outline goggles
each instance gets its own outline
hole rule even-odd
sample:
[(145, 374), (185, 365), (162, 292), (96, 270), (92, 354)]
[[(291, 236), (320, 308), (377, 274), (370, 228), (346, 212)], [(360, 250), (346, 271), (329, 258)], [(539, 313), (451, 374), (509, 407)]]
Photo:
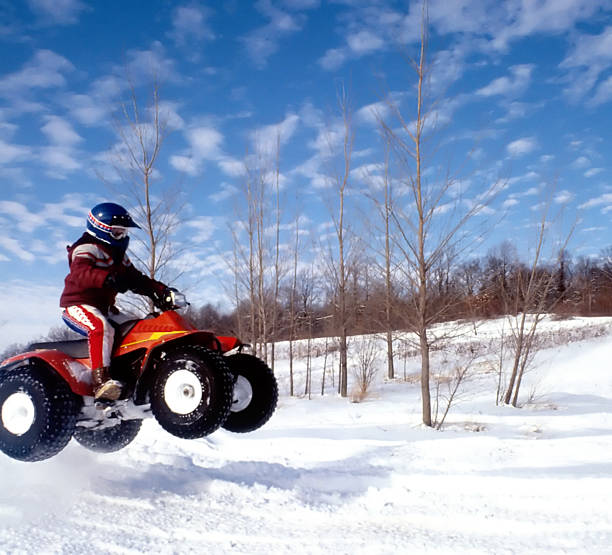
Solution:
[(116, 226), (111, 226), (110, 234), (113, 239), (118, 240), (124, 239), (124, 238), (128, 236), (128, 228), (122, 226), (118, 226), (114, 225)]

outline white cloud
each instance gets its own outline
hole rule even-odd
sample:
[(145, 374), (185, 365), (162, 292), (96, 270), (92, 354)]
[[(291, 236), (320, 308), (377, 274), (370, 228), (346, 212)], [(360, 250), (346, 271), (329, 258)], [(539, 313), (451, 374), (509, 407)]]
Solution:
[(351, 51), (358, 56), (361, 56), (382, 49), (385, 43), (380, 37), (368, 30), (362, 30), (347, 37), (347, 44)]
[(229, 198), (235, 195), (239, 191), (234, 185), (223, 183), (219, 188), (218, 192), (209, 195), (209, 198), (214, 202), (220, 202)]
[(597, 197), (595, 197), (587, 201), (579, 206), (580, 209), (586, 209), (596, 207), (596, 206), (607, 205), (609, 206), (612, 205), (612, 193), (605, 193)]
[(187, 5), (175, 8), (172, 18), (172, 29), (169, 35), (175, 42), (178, 46), (183, 46), (191, 41), (212, 40), (215, 36), (207, 21), (210, 15), (210, 11), (205, 7), (197, 5)]
[(193, 218), (188, 221), (186, 225), (194, 230), (192, 238), (194, 242), (206, 242), (212, 237), (217, 228), (214, 217), (202, 216), (201, 217)]
[(251, 139), (256, 150), (261, 153), (266, 153), (273, 156), (276, 153), (277, 139), (281, 145), (286, 144), (291, 138), (298, 127), (300, 118), (295, 114), (288, 114), (283, 121), (279, 123), (261, 127), (251, 133)]
[(604, 81), (598, 85), (594, 95), (590, 103), (591, 105), (596, 106), (612, 101), (612, 75)]
[(185, 128), (185, 123), (182, 117), (177, 112), (179, 105), (177, 102), (163, 101), (158, 105), (160, 119), (162, 119), (169, 128), (175, 130), (179, 130)]
[(31, 155), (31, 149), (25, 146), (10, 144), (0, 139), (0, 164), (8, 164)]
[(220, 147), (223, 142), (223, 135), (215, 128), (208, 126), (193, 128), (188, 130), (186, 136), (191, 148), (192, 156), (197, 159), (202, 159), (211, 160), (218, 159), (221, 155)]
[(74, 67), (66, 58), (51, 51), (42, 49), (36, 52), (30, 61), (27, 62), (21, 70), (9, 74), (0, 79), (0, 95), (12, 97), (15, 95), (19, 96), (33, 89), (45, 89), (63, 86), (66, 82), (64, 73), (72, 71)]
[(594, 176), (604, 171), (603, 168), (591, 168), (584, 173), (584, 176), (589, 178)]
[(515, 198), (507, 198), (509, 199), (505, 200), (502, 206), (507, 209), (508, 208), (515, 206), (519, 204), (519, 201)]
[(220, 168), (225, 174), (231, 177), (239, 177), (245, 175), (246, 169), (244, 161), (228, 156), (223, 156), (217, 161)]
[(520, 95), (528, 86), (535, 66), (531, 64), (523, 64), (510, 67), (511, 77), (504, 76), (496, 79), (486, 86), (476, 91), (476, 94), (483, 96), (489, 96), (500, 95), (514, 97)]
[(254, 30), (242, 39), (245, 45), (247, 54), (253, 61), (258, 68), (264, 68), (267, 64), (268, 58), (278, 50), (280, 41), (285, 37), (300, 30), (303, 26), (304, 18), (297, 14), (291, 14), (286, 11), (274, 6), (270, 0), (259, 0), (255, 5), (257, 10), (270, 20), (266, 25)]
[(571, 192), (567, 190), (562, 190), (557, 193), (554, 198), (554, 202), (558, 204), (565, 204), (570, 202), (574, 199), (575, 195)]
[(170, 158), (170, 163), (174, 168), (180, 172), (183, 172), (191, 176), (197, 175), (200, 171), (201, 165), (199, 161), (194, 158), (189, 156), (179, 155), (172, 155)]
[(494, 38), (493, 43), (495, 47), (504, 49), (510, 41), (540, 33), (558, 34), (571, 30), (579, 21), (586, 21), (603, 7), (601, 3), (591, 0), (541, 0), (535, 1), (513, 0), (507, 0), (499, 5), (505, 10), (503, 25), (497, 25), (492, 34)]
[(44, 134), (48, 137), (49, 141), (55, 145), (62, 146), (71, 146), (82, 141), (82, 137), (77, 133), (75, 131), (70, 123), (64, 119), (57, 116), (46, 116), (47, 123), (41, 128)]
[(205, 161), (214, 161), (224, 173), (232, 177), (237, 177), (245, 174), (244, 162), (235, 159), (225, 153), (222, 148), (224, 137), (216, 128), (207, 125), (189, 128), (184, 134), (190, 147), (182, 153), (171, 156), (170, 163), (176, 169), (192, 176), (200, 175)]
[(74, 24), (78, 22), (78, 16), (84, 10), (89, 8), (79, 0), (28, 0), (29, 6), (33, 13), (39, 16), (45, 23), (65, 25), (70, 24)]
[(320, 58), (318, 62), (320, 66), (324, 69), (329, 71), (333, 71), (341, 67), (344, 63), (347, 58), (347, 56), (344, 50), (335, 48), (327, 50), (324, 55)]
[[(559, 67), (569, 71), (566, 80), (568, 84), (565, 93), (572, 100), (579, 100), (593, 91), (601, 74), (612, 66), (612, 26), (609, 26), (598, 35), (580, 34), (576, 35), (574, 48), (562, 62)], [(609, 78), (598, 86), (594, 96), (591, 100), (591, 104), (598, 105), (608, 101), (610, 97), (610, 89), (611, 85)]]
[(109, 109), (105, 102), (88, 95), (82, 94), (70, 94), (65, 96), (64, 103), (73, 118), (83, 125), (94, 125), (102, 122), (106, 123), (108, 115)]
[(389, 117), (390, 108), (388, 103), (384, 101), (380, 101), (361, 107), (356, 113), (357, 120), (370, 125), (378, 125), (381, 119), (385, 119)]
[(577, 169), (585, 168), (591, 165), (590, 161), (587, 157), (583, 156), (579, 156), (572, 164), (572, 166)]
[(532, 137), (526, 137), (514, 141), (507, 145), (506, 149), (509, 154), (513, 157), (519, 157), (530, 153), (534, 151), (538, 146), (537, 141)]
[[(164, 82), (171, 82), (179, 80), (179, 77), (174, 60), (166, 55), (166, 50), (160, 41), (154, 41), (149, 49), (145, 50), (132, 49), (127, 52), (127, 73), (135, 86), (144, 83), (149, 84), (153, 81)], [(117, 75), (125, 75), (126, 71), (126, 66), (117, 66), (113, 72)]]

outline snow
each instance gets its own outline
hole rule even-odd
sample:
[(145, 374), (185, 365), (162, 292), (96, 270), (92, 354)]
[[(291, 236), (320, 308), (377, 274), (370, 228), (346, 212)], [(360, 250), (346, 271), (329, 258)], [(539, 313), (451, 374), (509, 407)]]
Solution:
[[(277, 361), (277, 375), (282, 390), (276, 414), (261, 430), (240, 436), (221, 430), (202, 440), (181, 440), (166, 433), (152, 420), (146, 420), (136, 441), (114, 455), (91, 453), (73, 441), (57, 457), (38, 463), (22, 463), (0, 456), (0, 551), (8, 553), (245, 553), (251, 554), (546, 553), (612, 553), (612, 373), (612, 318), (543, 322), (547, 348), (539, 352), (524, 382), (521, 409), (495, 405), (497, 350), (476, 364), (441, 432), (420, 425), (419, 385), (411, 377), (418, 365), (416, 359), (407, 359), (407, 380), (385, 381), (382, 369), (370, 395), (358, 404), (331, 394), (294, 398), (288, 396), (287, 360)], [(479, 341), (484, 346), (499, 345), (500, 320), (491, 322), (456, 343)], [(319, 391), (323, 356), (313, 360), (313, 390)], [(298, 369), (297, 389), (303, 392), (305, 360)], [(397, 373), (403, 377), (403, 360), (397, 360)], [(445, 355), (449, 368), (458, 359)]]

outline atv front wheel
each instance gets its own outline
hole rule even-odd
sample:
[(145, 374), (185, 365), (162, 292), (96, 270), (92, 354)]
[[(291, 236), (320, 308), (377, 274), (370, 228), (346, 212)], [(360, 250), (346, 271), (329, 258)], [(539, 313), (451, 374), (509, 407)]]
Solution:
[(183, 349), (179, 349), (169, 354), (159, 365), (150, 396), (152, 412), (159, 423), (166, 431), (181, 438), (192, 439), (203, 437), (215, 431), (223, 424), (229, 413), (232, 402), (233, 378), (222, 357), (210, 350), (203, 347), (190, 347)]
[(69, 443), (75, 429), (77, 414), (79, 407), (78, 398), (64, 381), (51, 370), (31, 364), (0, 374), (0, 450), (10, 457), (23, 461), (40, 461), (56, 455)]
[(119, 450), (131, 443), (136, 437), (141, 427), (142, 420), (135, 419), (133, 420), (124, 420), (114, 426), (100, 429), (89, 429), (77, 426), (74, 436), (75, 440), (84, 447), (95, 452), (106, 453), (114, 452)]
[(278, 398), (278, 389), (276, 380), (272, 371), (263, 361), (254, 356), (242, 353), (238, 353), (224, 358), (236, 379), (234, 387), (232, 408), (230, 414), (224, 423), (223, 428), (229, 431), (240, 433), (250, 432), (259, 428), (267, 422), (275, 410)]

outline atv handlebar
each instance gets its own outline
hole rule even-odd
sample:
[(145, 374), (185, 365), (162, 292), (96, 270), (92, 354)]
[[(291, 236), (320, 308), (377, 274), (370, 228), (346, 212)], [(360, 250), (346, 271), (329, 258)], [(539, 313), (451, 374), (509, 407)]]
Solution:
[(155, 296), (153, 303), (159, 310), (164, 311), (183, 308), (189, 305), (184, 294), (181, 293), (174, 288), (169, 287), (161, 294)]

